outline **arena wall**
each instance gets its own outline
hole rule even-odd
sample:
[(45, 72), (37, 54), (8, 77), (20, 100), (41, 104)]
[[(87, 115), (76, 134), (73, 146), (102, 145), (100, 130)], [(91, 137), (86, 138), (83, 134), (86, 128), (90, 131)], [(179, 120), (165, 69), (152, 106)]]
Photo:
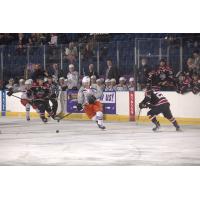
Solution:
[[(175, 92), (163, 92), (164, 96), (166, 96), (169, 101), (171, 105), (171, 109), (173, 114), (181, 124), (200, 124), (200, 95), (194, 95), (193, 93), (189, 93), (184, 95), (181, 95)], [(105, 115), (105, 119), (107, 120), (130, 121), (130, 97), (129, 92), (116, 92), (116, 115)], [(20, 100), (14, 97), (10, 97), (6, 96), (6, 116), (22, 117), (25, 116), (25, 108), (21, 105)], [(134, 97), (135, 95), (135, 102), (134, 100), (135, 106), (135, 118), (137, 121), (137, 116), (139, 112), (139, 108), (138, 105), (140, 101), (144, 98), (144, 92), (135, 92)], [(142, 122), (150, 122), (146, 116), (148, 109), (143, 109), (140, 116), (139, 121)], [(70, 115), (69, 119), (82, 119), (86, 120), (88, 118), (83, 114), (78, 113)], [(38, 114), (31, 107), (31, 117), (38, 117)], [(161, 116), (160, 115), (159, 120), (164, 123), (170, 123)], [(2, 110), (2, 98), (1, 98), (0, 102), (1, 106), (1, 112)], [(19, 97), (22, 95), (19, 93), (14, 95)], [(2, 97), (2, 93), (0, 96)]]

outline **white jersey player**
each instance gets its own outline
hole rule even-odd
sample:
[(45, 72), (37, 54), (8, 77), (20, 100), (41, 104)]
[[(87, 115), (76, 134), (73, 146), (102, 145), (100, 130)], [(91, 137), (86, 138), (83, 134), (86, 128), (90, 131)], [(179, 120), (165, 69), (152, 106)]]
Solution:
[(105, 127), (103, 123), (103, 108), (101, 103), (100, 100), (99, 100), (102, 95), (102, 91), (100, 87), (98, 86), (95, 88), (90, 86), (90, 78), (87, 76), (85, 76), (82, 81), (82, 86), (79, 90), (78, 95), (78, 101), (77, 108), (79, 111), (83, 109), (89, 118), (97, 122), (98, 127), (101, 129), (105, 129)]

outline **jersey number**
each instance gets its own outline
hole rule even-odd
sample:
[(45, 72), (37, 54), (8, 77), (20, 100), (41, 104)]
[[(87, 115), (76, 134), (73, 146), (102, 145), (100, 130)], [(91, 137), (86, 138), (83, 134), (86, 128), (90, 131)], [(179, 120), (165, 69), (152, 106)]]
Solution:
[(160, 99), (164, 97), (162, 93), (158, 92), (154, 92), (155, 95)]

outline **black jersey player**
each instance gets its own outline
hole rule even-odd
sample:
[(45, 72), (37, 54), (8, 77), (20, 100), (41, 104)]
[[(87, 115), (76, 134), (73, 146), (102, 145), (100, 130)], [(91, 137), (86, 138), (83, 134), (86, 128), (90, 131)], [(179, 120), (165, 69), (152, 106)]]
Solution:
[(42, 77), (38, 77), (36, 81), (37, 82), (34, 82), (32, 86), (27, 92), (27, 96), (33, 96), (33, 105), (35, 105), (38, 109), (40, 114), (40, 118), (41, 118), (43, 122), (47, 122), (47, 118), (45, 116), (45, 111), (47, 111), (49, 115), (53, 118), (54, 118), (54, 114), (49, 104), (49, 100), (50, 90), (47, 84), (45, 84), (43, 79)]
[(155, 125), (155, 126), (153, 129), (154, 132), (160, 128), (160, 124), (156, 118), (157, 115), (161, 113), (162, 113), (164, 117), (168, 119), (175, 127), (177, 131), (180, 131), (180, 127), (177, 122), (175, 118), (173, 116), (170, 109), (170, 104), (160, 91), (156, 91), (152, 89), (150, 85), (148, 85), (145, 92), (145, 97), (141, 103), (139, 105), (140, 109), (149, 107), (150, 109), (147, 114), (149, 118)]

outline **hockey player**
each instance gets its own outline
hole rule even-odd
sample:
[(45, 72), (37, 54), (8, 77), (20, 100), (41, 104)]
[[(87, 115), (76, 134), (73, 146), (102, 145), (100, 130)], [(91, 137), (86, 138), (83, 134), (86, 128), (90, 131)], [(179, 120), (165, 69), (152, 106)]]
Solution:
[(50, 90), (49, 99), (52, 104), (52, 109), (54, 117), (55, 116), (57, 111), (58, 105), (57, 99), (59, 94), (59, 88), (58, 84), (54, 82), (52, 76), (48, 76), (47, 79), (47, 83), (48, 87)]
[(43, 77), (37, 77), (37, 78), (36, 82), (34, 82), (31, 88), (27, 91), (27, 95), (28, 97), (33, 96), (33, 100), (32, 100), (34, 107), (35, 105), (38, 109), (40, 114), (40, 118), (41, 118), (43, 122), (47, 122), (47, 118), (45, 116), (45, 111), (47, 111), (49, 115), (53, 118), (55, 116), (49, 104), (49, 95), (51, 94), (47, 84), (45, 83), (44, 82)]
[(161, 92), (153, 90), (151, 87), (151, 85), (147, 85), (147, 87), (145, 93), (145, 97), (141, 103), (139, 104), (139, 108), (141, 109), (149, 107), (150, 109), (147, 114), (149, 118), (155, 125), (155, 126), (153, 129), (153, 131), (157, 131), (160, 127), (160, 123), (157, 121), (156, 116), (157, 115), (161, 113), (163, 114), (165, 118), (166, 118), (175, 126), (176, 130), (176, 131), (180, 131), (180, 127), (177, 122), (175, 118), (172, 115), (170, 108), (170, 104), (166, 98), (165, 98)]
[[(29, 90), (31, 88), (32, 84), (32, 80), (30, 79), (28, 80), (26, 80), (24, 86), (22, 84), (21, 86), (18, 90), (22, 92), (21, 101), (21, 103), (24, 107), (25, 105), (26, 111), (26, 120), (29, 121), (30, 121), (30, 108), (31, 104), (30, 103), (31, 101), (30, 96), (28, 99), (27, 94), (27, 90)], [(36, 109), (36, 106), (33, 106), (34, 109)]]
[(9, 96), (11, 96), (13, 93), (22, 92), (21, 99), (21, 103), (26, 109), (26, 120), (29, 121), (30, 121), (30, 106), (33, 105), (32, 106), (38, 113), (37, 107), (32, 104), (31, 104), (32, 100), (31, 96), (29, 97), (27, 97), (27, 91), (31, 88), (32, 84), (32, 79), (29, 79), (25, 81), (25, 82), (24, 84), (24, 80), (20, 79), (19, 83), (19, 87), (14, 89), (12, 88), (10, 88), (8, 93), (6, 94)]
[(98, 99), (102, 96), (102, 90), (98, 87), (94, 88), (90, 86), (90, 78), (87, 76), (85, 76), (82, 80), (82, 86), (79, 90), (78, 95), (78, 101), (77, 108), (79, 111), (84, 110), (88, 117), (93, 120), (96, 121), (97, 124), (100, 129), (105, 129), (105, 127), (103, 123), (103, 110), (102, 105)]

